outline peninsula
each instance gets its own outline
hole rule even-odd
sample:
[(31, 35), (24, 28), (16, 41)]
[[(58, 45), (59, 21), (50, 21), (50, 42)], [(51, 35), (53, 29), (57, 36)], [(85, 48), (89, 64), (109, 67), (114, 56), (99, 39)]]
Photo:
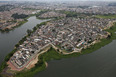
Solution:
[[(99, 48), (109, 43), (113, 40), (114, 40), (116, 36), (115, 35), (116, 26), (115, 25), (116, 19), (112, 13), (116, 13), (114, 7), (112, 7), (113, 11), (111, 12), (108, 6), (108, 12), (107, 10), (101, 11), (101, 7), (97, 7), (97, 8), (92, 6), (90, 7), (79, 7), (79, 9), (75, 8), (75, 6), (72, 10), (71, 7), (67, 6), (66, 8), (63, 8), (64, 5), (62, 5), (62, 9), (55, 8), (55, 11), (53, 7), (49, 8), (48, 7), (43, 10), (42, 8), (38, 13), (34, 14), (37, 18), (46, 19), (51, 18), (51, 20), (46, 22), (39, 24), (32, 29), (34, 30), (27, 30), (27, 35), (22, 38), (22, 40), (20, 40), (18, 44), (16, 44), (14, 49), (5, 59), (1, 67), (1, 72), (2, 76), (6, 76), (10, 75), (12, 77), (24, 77), (29, 76), (31, 77), (36, 73), (43, 70), (48, 66), (46, 61), (48, 61), (52, 59), (59, 59), (69, 57), (77, 56), (94, 51)], [(20, 6), (24, 8), (10, 8), (10, 10), (13, 9), (12, 17), (10, 13), (10, 19), (17, 19), (15, 23), (16, 25), (17, 21), (21, 21), (20, 17), (24, 18), (28, 17), (27, 12), (28, 11), (24, 11), (22, 12), (27, 14), (18, 14), (17, 11), (14, 15), (14, 10), (19, 11), (16, 9), (25, 10), (29, 10), (30, 12), (30, 8), (27, 8), (27, 6)], [(7, 26), (1, 25), (0, 29), (4, 30), (7, 28), (11, 29), (12, 28), (16, 26), (17, 25), (11, 26)], [(32, 3), (31, 8), (31, 12), (28, 14), (32, 13), (33, 9), (37, 11), (37, 9)], [(0, 13), (4, 15), (4, 12)], [(93, 10), (96, 8), (98, 10)], [(7, 24), (11, 23), (9, 22), (9, 20)], [(28, 73), (27, 75), (24, 73)], [(81, 11), (78, 10), (82, 9), (81, 10)], [(5, 21), (6, 23), (6, 18)]]

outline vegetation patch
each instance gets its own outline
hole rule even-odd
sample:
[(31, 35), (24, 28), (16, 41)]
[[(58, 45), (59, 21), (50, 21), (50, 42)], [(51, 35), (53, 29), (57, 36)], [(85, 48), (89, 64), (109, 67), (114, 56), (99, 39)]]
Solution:
[(105, 14), (103, 15), (97, 15), (94, 17), (98, 18), (111, 19), (112, 19), (116, 18), (116, 15), (114, 14)]
[(15, 19), (23, 19), (28, 17), (28, 15), (15, 13), (16, 14), (14, 14), (10, 17), (13, 17)]
[(40, 15), (44, 13), (51, 11), (49, 10), (41, 10), (40, 12), (36, 14), (36, 16), (38, 19), (42, 19), (44, 18), (39, 18)]

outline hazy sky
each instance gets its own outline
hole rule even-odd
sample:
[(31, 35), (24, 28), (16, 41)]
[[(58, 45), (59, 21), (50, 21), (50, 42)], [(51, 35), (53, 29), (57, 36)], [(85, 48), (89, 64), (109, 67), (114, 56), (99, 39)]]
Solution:
[(1, 1), (116, 1), (116, 0), (0, 0)]

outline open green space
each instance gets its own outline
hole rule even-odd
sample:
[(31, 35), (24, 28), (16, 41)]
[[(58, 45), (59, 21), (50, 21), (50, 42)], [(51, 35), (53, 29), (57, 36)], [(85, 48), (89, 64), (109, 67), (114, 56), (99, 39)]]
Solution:
[(109, 14), (107, 15), (98, 15), (94, 16), (97, 18), (101, 18), (110, 19), (108, 18), (112, 19), (116, 18), (116, 15)]

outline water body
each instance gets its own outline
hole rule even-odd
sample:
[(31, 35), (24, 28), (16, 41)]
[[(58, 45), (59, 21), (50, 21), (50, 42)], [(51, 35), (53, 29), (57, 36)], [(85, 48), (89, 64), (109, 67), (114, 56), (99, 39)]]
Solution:
[(103, 47), (92, 53), (80, 56), (80, 57), (71, 58), (59, 60), (55, 60), (48, 62), (48, 67), (45, 71), (41, 72), (34, 76), (37, 77), (116, 77), (116, 40), (115, 40), (113, 41), (109, 44)]
[(21, 41), (22, 37), (24, 37), (26, 34), (27, 29), (31, 29), (38, 24), (42, 22), (46, 21), (48, 20), (42, 20), (36, 19), (36, 18), (35, 16), (31, 17), (28, 19), (28, 22), (17, 28), (7, 33), (1, 33), (0, 31), (0, 66), (3, 61), (6, 55), (11, 52), (14, 48), (14, 47), (19, 41), (20, 39)]

